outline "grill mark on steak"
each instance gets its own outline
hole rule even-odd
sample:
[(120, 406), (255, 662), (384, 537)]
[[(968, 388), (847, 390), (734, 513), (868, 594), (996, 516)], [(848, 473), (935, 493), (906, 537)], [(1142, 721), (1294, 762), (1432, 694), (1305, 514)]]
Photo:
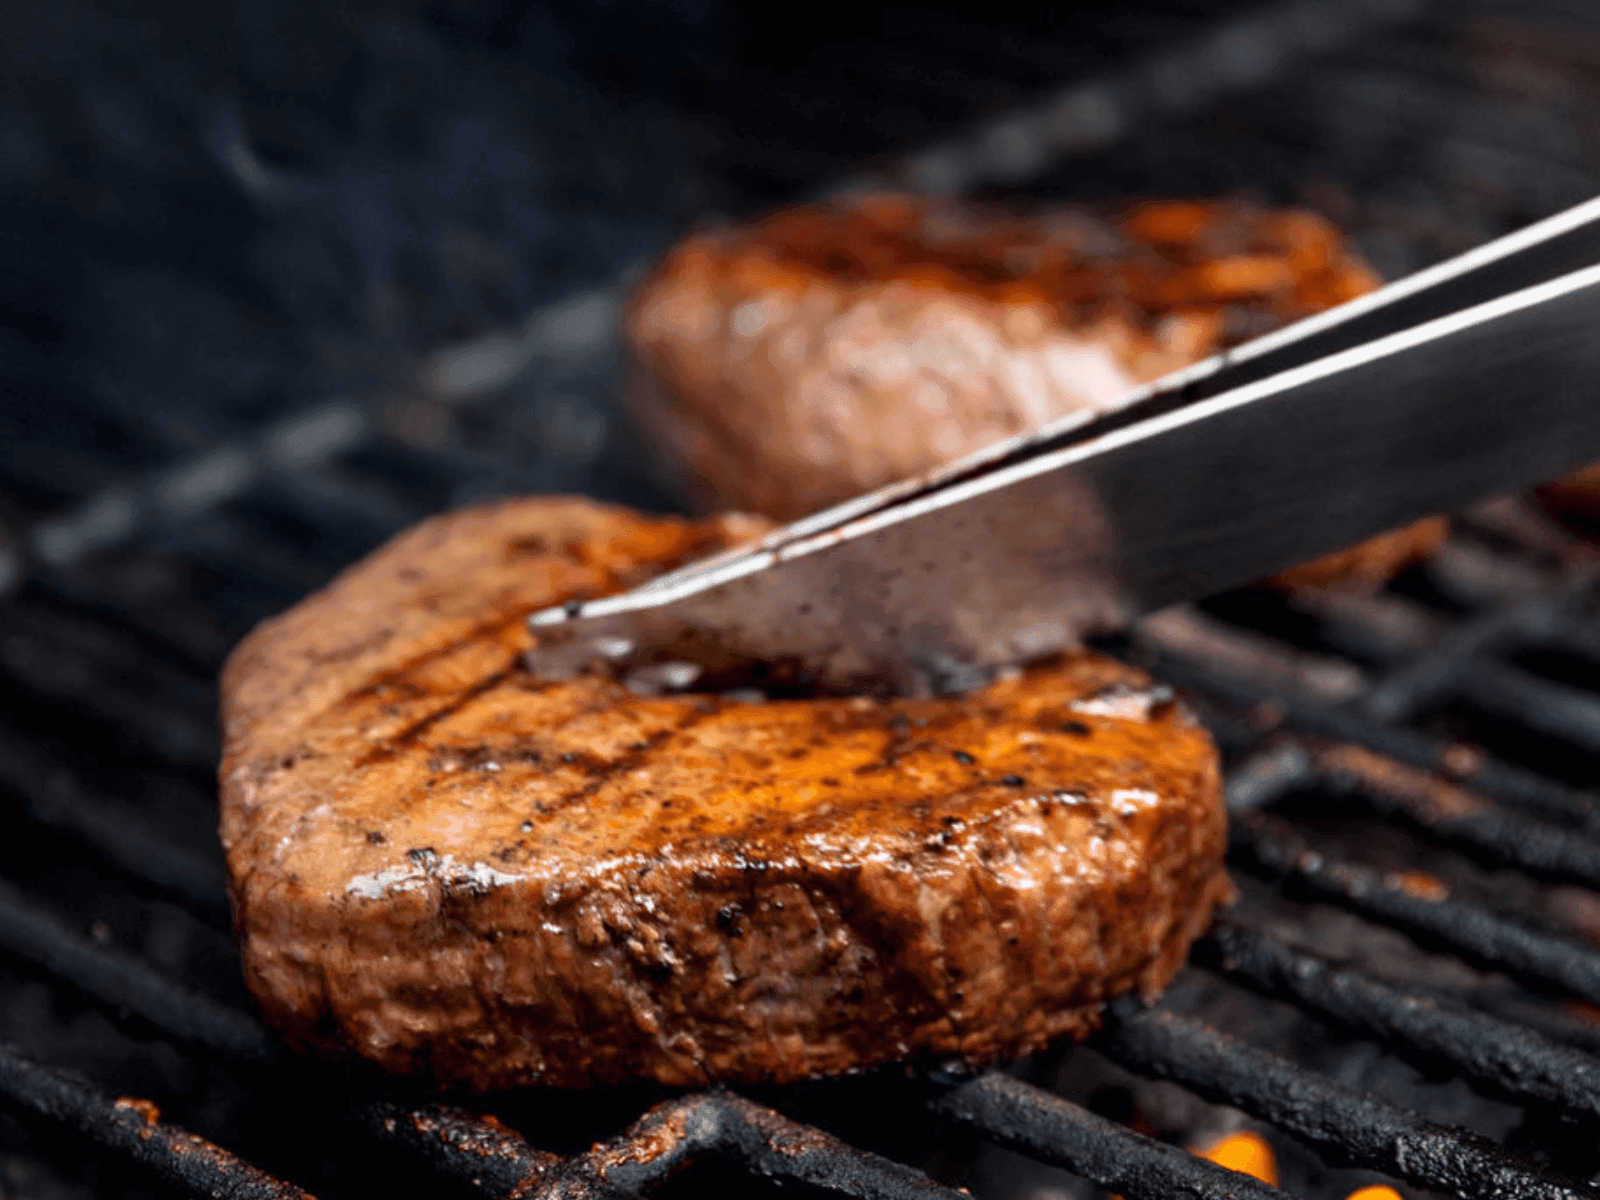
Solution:
[(383, 743), (375, 746), (354, 761), (353, 766), (362, 767), (390, 759), (414, 745), (433, 727), (459, 712), (481, 696), (497, 688), (513, 674), (513, 668), (507, 668), (488, 677), (457, 695), (440, 707), (389, 738)]
[[(1019, 1055), (1088, 1027), (1101, 996), (1163, 987), (1229, 885), (1222, 869), (1223, 816), (1215, 748), (1179, 709), (1084, 712), (1072, 731), (1055, 728), (1108, 687), (1149, 688), (1137, 671), (1091, 656), (1060, 656), (966, 698), (931, 701), (828, 698), (743, 705), (704, 694), (639, 697), (606, 676), (533, 689), (517, 667), (530, 638), (516, 618), (597, 580), (607, 555), (678, 554), (686, 527), (574, 502), (519, 500), (440, 518), (403, 538), (243, 644), (224, 680), (229, 751), (222, 776), (224, 833), (247, 980), (268, 1020), (295, 1046), (365, 1056), (384, 1068), (478, 1089), (648, 1080), (676, 1086), (798, 1078), (859, 1070), (893, 1059), (973, 1066)], [(360, 642), (370, 647), (321, 674), (307, 674), (305, 647), (332, 652)], [(588, 538), (557, 560), (536, 550)], [(376, 743), (392, 753), (357, 768)], [(374, 627), (401, 631), (375, 645)]]
[(699, 707), (687, 709), (678, 723), (669, 729), (656, 731), (648, 736), (643, 747), (615, 759), (603, 761), (597, 760), (595, 766), (583, 768), (593, 777), (582, 787), (559, 796), (552, 802), (546, 801), (540, 811), (543, 816), (556, 813), (594, 795), (603, 787), (625, 771), (645, 768), (656, 753), (705, 720), (711, 713)]

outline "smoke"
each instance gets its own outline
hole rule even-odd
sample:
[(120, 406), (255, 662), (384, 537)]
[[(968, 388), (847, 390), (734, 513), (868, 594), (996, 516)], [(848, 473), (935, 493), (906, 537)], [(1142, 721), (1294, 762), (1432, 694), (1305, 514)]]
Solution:
[(266, 0), (236, 6), (168, 3), (117, 9), (41, 0), (10, 6), (0, 22), (9, 58), (0, 109), (0, 379), (10, 396), (0, 412), (5, 464), (32, 485), (20, 502), (49, 506), (93, 491), (109, 463), (134, 474), (339, 395), (373, 408), (399, 437), (467, 454), (478, 426), (485, 456), (467, 489), (485, 492), (523, 486), (580, 486), (616, 427), (605, 329), (584, 364), (535, 349), (493, 386), (440, 397), (427, 391), (443, 360), (486, 339), (513, 340), (552, 308), (604, 285), (669, 239), (690, 212), (694, 178), (671, 107), (672, 64), (720, 46), (719, 15), (707, 6), (646, 1), (558, 7), (488, 3), (343, 5)]

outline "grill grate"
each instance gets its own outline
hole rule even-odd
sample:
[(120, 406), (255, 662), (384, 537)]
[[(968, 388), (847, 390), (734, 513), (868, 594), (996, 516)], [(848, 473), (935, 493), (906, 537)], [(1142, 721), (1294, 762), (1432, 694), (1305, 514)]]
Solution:
[(1202, 1095), (1235, 1106), (1292, 1133), (1316, 1147), (1326, 1159), (1379, 1170), (1414, 1184), (1475, 1198), (1515, 1195), (1550, 1200), (1596, 1194), (1593, 1190), (1564, 1181), (1529, 1162), (1521, 1162), (1484, 1139), (1440, 1126), (1374, 1097), (1334, 1083), (1170, 1011), (1131, 1014), (1118, 1021), (1096, 1042), (1114, 1059), (1143, 1074), (1174, 1080)]
[[(226, 939), (228, 917), (208, 775), (216, 754), (210, 679), (232, 639), (398, 527), (444, 504), (529, 484), (519, 413), (536, 409), (581, 468), (538, 452), (560, 485), (637, 500), (639, 481), (606, 467), (592, 420), (611, 386), (617, 288), (607, 284), (550, 304), (518, 327), (426, 357), (403, 398), (325, 401), (197, 451), (140, 431), (141, 476), (70, 438), (16, 438), (0, 464), (0, 515), (15, 537), (0, 547), (0, 787), (19, 800), (0, 852), (0, 994), (19, 1001), (0, 1021), (23, 1050), (0, 1046), (0, 1102), (36, 1124), (138, 1164), (159, 1186), (217, 1198), (305, 1196), (290, 1178), (339, 1197), (428, 1182), (476, 1196), (609, 1196), (661, 1190), (719, 1161), (749, 1187), (762, 1178), (852, 1197), (952, 1197), (957, 1176), (922, 1139), (874, 1135), (873, 1092), (863, 1121), (827, 1111), (844, 1092), (614, 1096), (565, 1114), (517, 1099), (458, 1108), (288, 1057), (247, 1013)], [(1191, 969), (1156, 1010), (1120, 1006), (1087, 1053), (1247, 1113), (1336, 1163), (1463, 1196), (1587, 1196), (1600, 1161), (1600, 1029), (1562, 1003), (1600, 1003), (1600, 927), (1572, 897), (1600, 889), (1600, 818), (1591, 763), (1600, 745), (1600, 694), (1584, 685), (1600, 658), (1596, 553), (1525, 505), (1501, 500), (1466, 513), (1445, 550), (1380, 596), (1278, 598), (1245, 591), (1158, 616), (1110, 647), (1185, 690), (1224, 746), (1241, 905), (1196, 946)], [(1593, 192), (1600, 176), (1583, 147), (1595, 106), (1590, 15), (1549, 2), (1507, 8), (1295, 0), (1241, 16), (1191, 4), (1190, 41), (951, 133), (844, 186), (898, 179), (949, 190), (1018, 189), (1041, 195), (1207, 192), (1241, 179), (1328, 208), (1394, 274)], [(898, 1084), (881, 1122), (964, 1132), (1133, 1199), (1282, 1196), (1100, 1112), (1059, 1065), (1042, 1059), (1019, 1072)], [(1434, 1111), (1428, 1078), (1451, 1078), (1526, 1114), (1514, 1137), (1448, 1127), (1467, 1117)], [(825, 184), (838, 160), (820, 155), (795, 179), (791, 162), (725, 179), (733, 203)], [(110, 1018), (117, 1032), (55, 1038), (61, 1020), (18, 1017), (41, 986), (53, 1005)], [(1359, 945), (1328, 951), (1329, 908), (1352, 914), (1358, 944), (1402, 932), (1401, 970)], [(80, 396), (70, 415), (116, 446), (127, 412)], [(1420, 1071), (1422, 1080), (1358, 1069), (1360, 1042)], [(162, 1121), (142, 1096), (160, 1088), (204, 1138)], [(1299, 1170), (1310, 1192), (1343, 1196), (1354, 1177)], [(118, 1068), (132, 1043), (160, 1061), (143, 1075)], [(730, 158), (759, 131), (722, 127)], [(422, 409), (443, 431), (415, 437)]]
[[(1230, 777), (1236, 865), (1449, 949), (1464, 958), (1534, 984), (1600, 1002), (1600, 952), (1456, 900), (1418, 892), (1381, 870), (1316, 853), (1288, 822), (1258, 812), (1276, 796), (1317, 785), (1343, 802), (1355, 795), (1446, 840), (1460, 840), (1548, 877), (1594, 881), (1589, 858), (1599, 847), (1575, 830), (1540, 823), (1449, 786), (1446, 794), (1472, 803), (1441, 824), (1422, 784), (1444, 787), (1366, 751), (1323, 741), (1281, 741), (1244, 759)], [(1472, 1136), (1453, 1133), (1172, 1013), (1126, 1014), (1095, 1044), (1141, 1073), (1170, 1078), (1297, 1134), (1329, 1156), (1463, 1195), (1589, 1195)], [(496, 1188), (552, 1188), (551, 1194), (643, 1187), (702, 1154), (732, 1154), (758, 1173), (805, 1181), (850, 1195), (947, 1195), (929, 1179), (732, 1096), (713, 1094), (668, 1103), (604, 1148), (558, 1163), (467, 1115), (383, 1110), (369, 1119), (390, 1138), (407, 1128), (418, 1156)], [(1200, 949), (1198, 960), (1412, 1054), (1422, 1054), (1516, 1103), (1560, 1104), (1570, 1115), (1600, 1112), (1591, 1083), (1600, 1063), (1519, 1028), (1429, 1002), (1323, 964), (1228, 921)], [(933, 1110), (1134, 1197), (1166, 1195), (1181, 1185), (1200, 1195), (1228, 1195), (1219, 1170), (1014, 1079), (993, 1073), (936, 1098)], [(84, 939), (50, 911), (7, 888), (0, 896), (0, 935), (6, 950), (166, 1038), (236, 1060), (274, 1061), (271, 1043), (249, 1018), (167, 978), (142, 961)], [(17, 1057), (7, 1058), (4, 1089), (13, 1101), (76, 1123), (118, 1149), (142, 1117)], [(288, 1194), (253, 1170), (207, 1151), (205, 1187), (230, 1195)], [(179, 1131), (137, 1140), (139, 1158), (192, 1185), (193, 1142)], [(119, 863), (155, 886), (183, 854), (170, 848)], [(1292, 727), (1309, 712), (1355, 727), (1356, 743), (1383, 742), (1384, 726), (1303, 706), (1283, 718)], [(1201, 696), (1237, 696), (1239, 682), (1206, 675), (1190, 664), (1186, 681)], [(1559, 812), (1586, 821), (1588, 806), (1568, 802)], [(137, 844), (157, 850), (161, 835), (146, 829)], [(74, 813), (75, 826), (98, 829), (93, 818)], [(1483, 1045), (1497, 1048), (1498, 1060), (1482, 1062)]]
[[(1403, 820), (1440, 842), (1460, 844), (1542, 878), (1596, 883), (1593, 810), (1586, 796), (1476, 757), (1453, 756), (1474, 783), (1486, 779), (1568, 825), (1552, 824), (1366, 749), (1404, 733), (1361, 714), (1307, 703), (1214, 674), (1165, 650), (1156, 669), (1183, 681), (1201, 701), (1230, 701), (1234, 719), (1213, 722), (1238, 764), (1229, 775), (1234, 866), (1293, 893), (1333, 903), (1532, 986), (1600, 1002), (1600, 951), (1367, 865), (1315, 850), (1290, 821), (1261, 811), (1298, 790)], [(705, 1155), (730, 1156), (754, 1172), (853, 1195), (946, 1195), (948, 1191), (927, 1177), (729, 1094), (715, 1093), (662, 1104), (617, 1140), (567, 1160), (541, 1154), (502, 1128), (464, 1112), (366, 1102), (366, 1127), (486, 1194), (581, 1194), (636, 1190)], [(1170, 1079), (1293, 1133), (1336, 1162), (1347, 1162), (1459, 1195), (1580, 1196), (1591, 1192), (1473, 1136), (1452, 1132), (1171, 1012), (1122, 1013), (1094, 1045), (1141, 1074)], [(1558, 1107), (1569, 1121), (1600, 1119), (1600, 1061), (1522, 1026), (1473, 1011), (1451, 999), (1419, 994), (1309, 956), (1231, 919), (1198, 946), (1194, 962), (1383, 1044), (1403, 1058), (1465, 1078), (1484, 1091), (1521, 1105)], [(128, 955), (83, 937), (48, 907), (7, 886), (0, 891), (0, 945), (147, 1032), (238, 1063), (292, 1071), (252, 1019)], [(934, 1096), (931, 1111), (1130, 1196), (1242, 1194), (1218, 1169), (1019, 1080), (993, 1073)], [(146, 1118), (14, 1053), (5, 1060), (3, 1091), (13, 1102), (69, 1122), (188, 1185), (229, 1196), (294, 1194), (222, 1152), (206, 1149), (198, 1176), (192, 1137), (166, 1126), (130, 1142)], [(79, 796), (58, 788), (40, 818), (96, 840), (139, 848), (112, 861), (146, 888), (170, 890), (187, 853), (125, 813), (108, 822)], [(216, 879), (195, 868), (176, 891), (205, 915), (222, 907)], [(1452, 746), (1408, 732), (1396, 758), (1447, 764)], [(1485, 652), (1469, 621), (1448, 636), (1460, 655), (1444, 662), (1453, 678), (1466, 678), (1462, 659)], [(1252, 735), (1243, 723), (1265, 703), (1279, 705), (1282, 728)], [(1503, 609), (1476, 618), (1500, 629), (1517, 625)], [(1540, 699), (1559, 706), (1561, 692)]]

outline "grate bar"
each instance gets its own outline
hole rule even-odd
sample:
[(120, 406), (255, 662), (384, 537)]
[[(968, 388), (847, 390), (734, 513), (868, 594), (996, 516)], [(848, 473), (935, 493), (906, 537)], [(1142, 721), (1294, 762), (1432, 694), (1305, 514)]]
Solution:
[(1541, 589), (1533, 598), (1494, 609), (1455, 628), (1430, 649), (1390, 673), (1368, 692), (1361, 705), (1368, 716), (1385, 721), (1397, 721), (1413, 714), (1434, 699), (1461, 686), (1465, 678), (1475, 675), (1482, 653), (1513, 637), (1551, 628), (1561, 612), (1571, 607), (1595, 583), (1595, 569), (1586, 566), (1577, 569), (1554, 590)]
[(1540, 636), (1532, 639), (1533, 643), (1545, 649), (1593, 662), (1600, 662), (1600, 630), (1596, 630), (1592, 625), (1571, 620), (1560, 623)]
[(1308, 53), (1326, 53), (1345, 38), (1415, 19), (1421, 6), (1413, 0), (1370, 0), (1366, 4), (1332, 7), (1319, 0), (1290, 0), (1215, 27), (1189, 44), (1163, 49), (1097, 79), (1085, 81), (960, 130), (938, 142), (888, 165), (882, 172), (847, 181), (829, 191), (844, 192), (889, 188), (957, 195), (991, 185), (1014, 186), (1032, 181), (1073, 158), (1100, 152), (1120, 141), (1127, 129), (1180, 112), (1199, 111), (1231, 93), (1247, 93), (1266, 84)]
[(1135, 1200), (1282, 1200), (1286, 1193), (1248, 1176), (1222, 1167), (1109, 1120), (1064, 1099), (998, 1072), (989, 1072), (957, 1088), (934, 1103), (935, 1113), (979, 1131), (1007, 1148), (1074, 1172), (1100, 1186)]
[(1536, 731), (1564, 740), (1590, 752), (1600, 752), (1600, 702), (1591, 693), (1543, 679), (1513, 667), (1490, 662), (1473, 662), (1458, 680), (1462, 696), (1479, 707), (1496, 714), (1512, 716)]
[(210, 768), (218, 757), (213, 724), (198, 717), (212, 704), (210, 688), (202, 681), (173, 669), (104, 627), (81, 620), (70, 620), (19, 605), (6, 610), (6, 636), (0, 640), (0, 668), (19, 688), (53, 702), (66, 702), (129, 734), (169, 763)]
[(196, 1135), (160, 1121), (155, 1107), (146, 1101), (107, 1098), (68, 1074), (40, 1066), (0, 1043), (0, 1095), (14, 1107), (63, 1123), (102, 1145), (155, 1171), (165, 1180), (204, 1200), (315, 1200), (308, 1192), (271, 1176)]
[[(129, 1014), (164, 1036), (251, 1065), (284, 1065), (277, 1043), (254, 1019), (164, 976), (142, 961), (82, 939), (57, 917), (19, 897), (11, 887), (0, 882), (0, 947), (53, 973), (114, 1014)], [(481, 1188), (501, 1181), (506, 1187), (488, 1195), (508, 1195), (526, 1178), (556, 1159), (533, 1149), (503, 1126), (456, 1109), (422, 1109), (407, 1113), (390, 1103), (374, 1102), (359, 1109), (358, 1120), (388, 1143), (405, 1148), (420, 1161), (459, 1181), (472, 1181)], [(521, 1164), (520, 1175), (508, 1182), (505, 1176)]]
[(1360, 1036), (1370, 1038), (1424, 1070), (1463, 1077), (1488, 1094), (1520, 1104), (1532, 1102), (1561, 1105), (1567, 1113), (1600, 1122), (1600, 1061), (1513, 1023), (1485, 1016), (1432, 997), (1401, 990), (1356, 971), (1337, 967), (1232, 921), (1222, 920), (1195, 947), (1194, 961), (1264, 994), (1289, 1001)]
[(772, 1178), (803, 1183), (842, 1195), (880, 1200), (961, 1200), (962, 1194), (931, 1179), (922, 1172), (849, 1145), (828, 1134), (731, 1093), (715, 1092), (690, 1096), (654, 1107), (619, 1137), (568, 1161), (548, 1183), (517, 1194), (559, 1200), (637, 1192), (657, 1183), (702, 1156), (716, 1154), (736, 1158), (749, 1169)]
[(1533, 930), (1494, 913), (1434, 893), (1408, 888), (1398, 879), (1382, 871), (1321, 855), (1283, 822), (1255, 813), (1236, 813), (1230, 823), (1230, 861), (1293, 892), (1344, 907), (1368, 919), (1397, 928), (1422, 944), (1446, 949), (1474, 965), (1508, 974), (1539, 986), (1563, 991), (1600, 1003), (1600, 954), (1580, 943)]
[(432, 1104), (409, 1109), (386, 1101), (367, 1106), (360, 1115), (367, 1130), (381, 1141), (422, 1160), (434, 1173), (486, 1197), (498, 1198), (525, 1193), (549, 1178), (562, 1161), (559, 1156), (533, 1149), (523, 1138), (490, 1116), (481, 1116), (456, 1107)]
[(1144, 666), (1164, 681), (1240, 711), (1267, 710), (1281, 713), (1284, 723), (1295, 730), (1331, 741), (1359, 746), (1400, 763), (1428, 772), (1443, 770), (1485, 796), (1521, 807), (1552, 820), (1600, 835), (1600, 802), (1593, 796), (1552, 782), (1532, 772), (1490, 759), (1472, 749), (1404, 728), (1382, 725), (1353, 712), (1311, 703), (1242, 677), (1218, 675), (1201, 669), (1168, 652), (1157, 652)]
[(1333, 791), (1356, 794), (1383, 817), (1404, 820), (1446, 842), (1465, 846), (1544, 879), (1600, 888), (1600, 841), (1515, 814), (1421, 771), (1400, 765), (1360, 748), (1346, 745), (1321, 745), (1311, 751), (1320, 784)]
[(220, 1051), (245, 1060), (265, 1062), (276, 1054), (275, 1045), (261, 1027), (248, 1017), (163, 976), (140, 959), (97, 945), (80, 936), (53, 913), (29, 901), (7, 884), (0, 883), (0, 948), (57, 976), (115, 1014), (129, 1014), (173, 1040)]
[(1119, 1004), (1122, 1013), (1093, 1044), (1123, 1066), (1142, 1075), (1174, 1081), (1209, 1100), (1234, 1106), (1306, 1140), (1331, 1162), (1369, 1168), (1425, 1188), (1451, 1191), (1469, 1200), (1576, 1200), (1600, 1196), (1600, 1191), (1561, 1178), (1470, 1133), (1437, 1125), (1387, 1102), (1343, 1086), (1191, 1020), (1162, 1011), (1131, 1011)]
[(24, 797), (29, 815), (41, 825), (68, 833), (82, 841), (104, 860), (133, 881), (170, 896), (217, 929), (229, 929), (231, 921), (223, 866), (216, 860), (185, 849), (155, 831), (148, 822), (121, 807), (83, 792), (69, 770), (48, 763), (22, 740), (0, 726), (0, 784), (14, 789)]
[(1370, 661), (1393, 670), (1395, 664), (1425, 652), (1448, 637), (1452, 625), (1445, 617), (1415, 602), (1383, 591), (1371, 595), (1334, 590), (1288, 594), (1281, 599), (1289, 613), (1315, 618), (1317, 639), (1341, 656)]
[[(26, 596), (105, 624), (115, 623), (124, 633), (195, 674), (211, 678), (237, 636), (228, 632), (214, 602), (201, 612), (165, 598), (153, 599), (136, 589), (119, 588), (114, 560), (112, 569), (93, 572), (59, 571), (42, 564), (34, 566), (28, 580)], [(231, 587), (244, 587), (267, 604), (281, 594), (288, 601), (285, 577), (267, 577), (259, 563), (239, 564), (239, 570), (213, 562), (202, 565), (185, 554), (153, 548), (148, 552), (152, 558), (170, 557), (177, 572), (186, 575), (198, 570), (225, 575)]]
[(1462, 847), (1548, 880), (1600, 887), (1600, 843), (1583, 834), (1516, 814), (1434, 776), (1351, 744), (1333, 744), (1293, 737), (1277, 739), (1255, 751), (1229, 773), (1226, 787), (1231, 812), (1265, 807), (1297, 789), (1310, 788), (1356, 797), (1385, 818), (1407, 822), (1446, 843)]

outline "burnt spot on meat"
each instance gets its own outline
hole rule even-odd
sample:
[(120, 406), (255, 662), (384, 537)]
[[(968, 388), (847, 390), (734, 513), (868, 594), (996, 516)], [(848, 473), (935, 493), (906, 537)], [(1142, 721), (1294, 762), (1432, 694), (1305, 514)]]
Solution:
[(965, 751), (959, 750), (952, 751), (952, 756), (959, 764), (968, 766), (975, 765), (977, 761), (975, 757)]
[(451, 697), (448, 701), (419, 720), (369, 750), (356, 761), (355, 766), (365, 766), (390, 759), (416, 743), (432, 728), (499, 686), (509, 677), (510, 671), (505, 670), (493, 673)]
[(506, 558), (537, 557), (547, 557), (551, 552), (550, 544), (544, 536), (534, 534), (512, 539), (506, 544)]
[(365, 837), (368, 843), (376, 845), (386, 844), (387, 838), (385, 834), (377, 830), (369, 830), (365, 832)]
[(1057, 732), (1083, 737), (1090, 736), (1093, 732), (1089, 725), (1079, 720), (1069, 720), (1059, 723), (1056, 727)]
[(743, 933), (740, 923), (744, 911), (738, 903), (730, 903), (720, 907), (717, 911), (715, 921), (717, 928), (731, 936), (737, 937)]
[[(645, 1079), (674, 1086), (847, 1072), (924, 1054), (981, 1063), (1028, 1052), (1043, 1039), (1080, 1033), (1103, 996), (1164, 984), (1219, 894), (1221, 826), (1204, 733), (1094, 718), (1094, 747), (1054, 734), (1073, 702), (1137, 672), (1103, 660), (1069, 656), (964, 699), (832, 699), (749, 707), (713, 693), (643, 700), (602, 678), (524, 688), (520, 623), (485, 649), (428, 669), (411, 707), (394, 693), (237, 741), (223, 801), (235, 832), (230, 852), (252, 985), (271, 1021), (322, 1050), (371, 1056), (384, 1067), (466, 1087), (571, 1086)], [(474, 617), (462, 583), (502, 565), (509, 526), (464, 516), (464, 538), (482, 538), (482, 572), (456, 541), (428, 575), (450, 643)], [(378, 767), (344, 776), (352, 757), (504, 664), (515, 676)], [(801, 980), (784, 998), (801, 1021), (793, 1048), (709, 1036), (734, 1027), (762, 979)], [(282, 835), (255, 815), (271, 804), (295, 817), (331, 803), (345, 844), (325, 844), (313, 823), (270, 882), (254, 867)], [(1183, 924), (1170, 950), (1151, 941), (1156, 919), (1118, 906), (1115, 871), (1175, 871), (1155, 907)], [(1171, 807), (1166, 827), (1201, 831), (1155, 844), (1144, 825), (1113, 817), (1112, 786), (1149, 788)], [(1087, 826), (1052, 790), (1072, 786), (1100, 796), (1108, 816), (1104, 847), (1090, 848)], [(989, 994), (999, 966), (1026, 996), (1031, 1023), (1019, 1026)], [(650, 538), (630, 535), (625, 548), (588, 556), (621, 576), (651, 554)], [(311, 600), (303, 628), (361, 608), (343, 580), (330, 599)], [(1099, 955), (1068, 972), (1028, 974), (1023, 964), (1074, 955), (1088, 939)], [(327, 759), (282, 776), (278, 763), (315, 739)], [(531, 1004), (496, 1004), (496, 981), (517, 971)], [(286, 929), (314, 948), (310, 962), (273, 953)], [(384, 661), (421, 661), (436, 623)], [(515, 513), (519, 535), (534, 525), (524, 500), (490, 511)], [(1085, 871), (1057, 871), (1052, 857), (1082, 851)], [(336, 1010), (323, 1035), (307, 1035), (319, 1004)], [(358, 907), (364, 938), (358, 950), (343, 936)], [(992, 938), (964, 935), (992, 907)], [(408, 628), (385, 611), (381, 594), (370, 624)], [(391, 588), (402, 558), (390, 557), (376, 583)], [(1044, 869), (1066, 894), (1026, 886)], [(569, 570), (553, 558), (520, 576)], [(382, 862), (364, 835), (384, 831)], [(517, 617), (544, 597), (519, 593)], [(550, 545), (567, 536), (572, 523), (551, 525)], [(401, 717), (382, 721), (379, 706), (399, 703)], [(299, 986), (319, 973), (339, 989)], [(375, 865), (372, 887), (345, 898)], [(560, 1018), (547, 996), (572, 996)], [(1037, 814), (1055, 811), (1046, 837)], [(380, 1025), (388, 1041), (359, 1032)], [(998, 782), (1013, 773), (1028, 790)]]
[(1026, 782), (1025, 778), (1019, 775), (1011, 774), (1002, 777), (1000, 781), (1002, 785), (1013, 787), (1019, 787), (1026, 786)]

